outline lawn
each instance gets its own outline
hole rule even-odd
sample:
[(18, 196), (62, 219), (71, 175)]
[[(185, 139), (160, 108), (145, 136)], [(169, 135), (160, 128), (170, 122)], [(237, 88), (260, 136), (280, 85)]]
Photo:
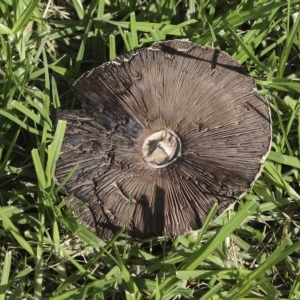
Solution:
[[(164, 0), (160, 1), (106, 0), (48, 0), (2, 0), (0, 4), (0, 244), (0, 299), (194, 299), (208, 300), (225, 299), (237, 300), (248, 299), (300, 299), (300, 220), (299, 211), (300, 198), (299, 179), (300, 159), (300, 0), (253, 1), (243, 0)], [(60, 122), (54, 127), (53, 116), (58, 109), (76, 109), (78, 105), (72, 85), (83, 73), (117, 56), (142, 47), (150, 46), (154, 41), (176, 39), (188, 39), (198, 45), (206, 45), (225, 51), (241, 63), (245, 71), (255, 80), (258, 92), (266, 98), (271, 109), (273, 132), (272, 147), (261, 175), (248, 193), (234, 202), (227, 211), (218, 218), (214, 218), (215, 206), (199, 231), (175, 238), (164, 237), (145, 241), (133, 241), (119, 238), (120, 231), (109, 241), (104, 241), (79, 224), (62, 198), (62, 185), (55, 184), (54, 173), (66, 127), (66, 122)]]

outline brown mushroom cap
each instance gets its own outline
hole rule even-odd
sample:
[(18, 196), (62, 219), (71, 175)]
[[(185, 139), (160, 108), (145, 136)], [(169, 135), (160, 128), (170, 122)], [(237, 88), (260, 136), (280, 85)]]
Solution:
[(82, 110), (57, 112), (56, 119), (66, 120), (68, 125), (56, 173), (56, 180), (61, 183), (76, 163), (80, 165), (65, 186), (66, 195), (75, 196), (70, 205), (74, 207), (86, 203), (75, 211), (81, 222), (104, 239), (109, 239), (118, 230), (128, 225), (128, 234), (134, 238), (145, 238), (164, 235), (175, 236), (189, 232), (200, 227), (214, 203), (219, 203), (219, 214), (235, 199), (250, 188), (260, 173), (271, 142), (271, 120), (267, 101), (257, 93), (253, 80), (245, 74), (239, 63), (223, 52), (184, 41), (176, 40), (156, 43), (151, 47), (138, 50), (119, 57), (92, 70), (78, 79), (74, 86), (82, 106)]

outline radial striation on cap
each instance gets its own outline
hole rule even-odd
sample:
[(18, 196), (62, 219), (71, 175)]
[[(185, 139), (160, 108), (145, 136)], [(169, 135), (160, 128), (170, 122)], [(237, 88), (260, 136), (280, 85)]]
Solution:
[(176, 40), (156, 43), (151, 47), (138, 50), (116, 58), (83, 75), (74, 85), (82, 110), (56, 112), (56, 120), (67, 120), (67, 129), (55, 175), (60, 184), (77, 163), (77, 169), (64, 187), (65, 195), (75, 197), (69, 204), (82, 223), (104, 239), (109, 239), (121, 228), (128, 226), (127, 231), (131, 237), (139, 239), (165, 235), (176, 236), (200, 228), (212, 206), (217, 202), (220, 214), (235, 199), (251, 188), (261, 171), (271, 143), (271, 118), (267, 102), (257, 91), (253, 80), (245, 74), (239, 63), (225, 53), (208, 47), (204, 47), (185, 41)]

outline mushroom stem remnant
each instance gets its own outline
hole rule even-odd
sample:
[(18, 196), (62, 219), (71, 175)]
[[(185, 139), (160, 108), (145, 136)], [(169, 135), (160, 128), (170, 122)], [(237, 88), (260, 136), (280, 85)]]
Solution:
[(143, 141), (142, 152), (143, 157), (150, 166), (154, 168), (162, 168), (166, 167), (176, 160), (181, 154), (181, 142), (179, 138), (173, 131), (169, 130), (161, 130), (150, 135)]
[(121, 228), (128, 226), (126, 231), (132, 238), (141, 239), (164, 235), (175, 236), (200, 228), (214, 204), (218, 204), (218, 214), (222, 213), (234, 200), (251, 188), (261, 171), (271, 144), (271, 122), (270, 111), (266, 99), (257, 92), (253, 79), (246, 75), (240, 64), (224, 52), (185, 41), (173, 40), (158, 43), (118, 57), (88, 72), (76, 81), (74, 87), (81, 106), (81, 110), (61, 111), (56, 112), (56, 120), (67, 120), (67, 128), (55, 174), (57, 182), (62, 183), (77, 163), (77, 168), (64, 187), (64, 193), (73, 200), (67, 202), (81, 222), (103, 239), (109, 239)]

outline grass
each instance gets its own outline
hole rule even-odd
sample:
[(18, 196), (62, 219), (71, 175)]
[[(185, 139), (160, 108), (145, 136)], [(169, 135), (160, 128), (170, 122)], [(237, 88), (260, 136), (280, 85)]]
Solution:
[[(5, 0), (0, 2), (0, 240), (0, 299), (199, 299), (204, 300), (227, 299), (237, 300), (244, 299), (300, 299), (300, 228), (299, 224), (300, 114), (300, 4), (299, 0), (275, 1), (219, 0), (105, 1), (101, 0), (71, 1)], [(153, 241), (133, 242), (118, 240), (119, 232), (108, 244), (102, 241), (78, 223), (61, 198), (60, 189), (52, 179), (66, 125), (63, 121), (53, 128), (51, 116), (58, 109), (75, 109), (76, 105), (72, 84), (83, 73), (118, 55), (150, 44), (156, 40), (184, 38), (202, 45), (210, 45), (227, 52), (242, 63), (244, 68), (256, 81), (258, 89), (269, 101), (273, 120), (273, 144), (262, 174), (250, 191), (219, 218), (213, 220), (213, 210), (199, 231), (172, 239), (161, 238)]]

